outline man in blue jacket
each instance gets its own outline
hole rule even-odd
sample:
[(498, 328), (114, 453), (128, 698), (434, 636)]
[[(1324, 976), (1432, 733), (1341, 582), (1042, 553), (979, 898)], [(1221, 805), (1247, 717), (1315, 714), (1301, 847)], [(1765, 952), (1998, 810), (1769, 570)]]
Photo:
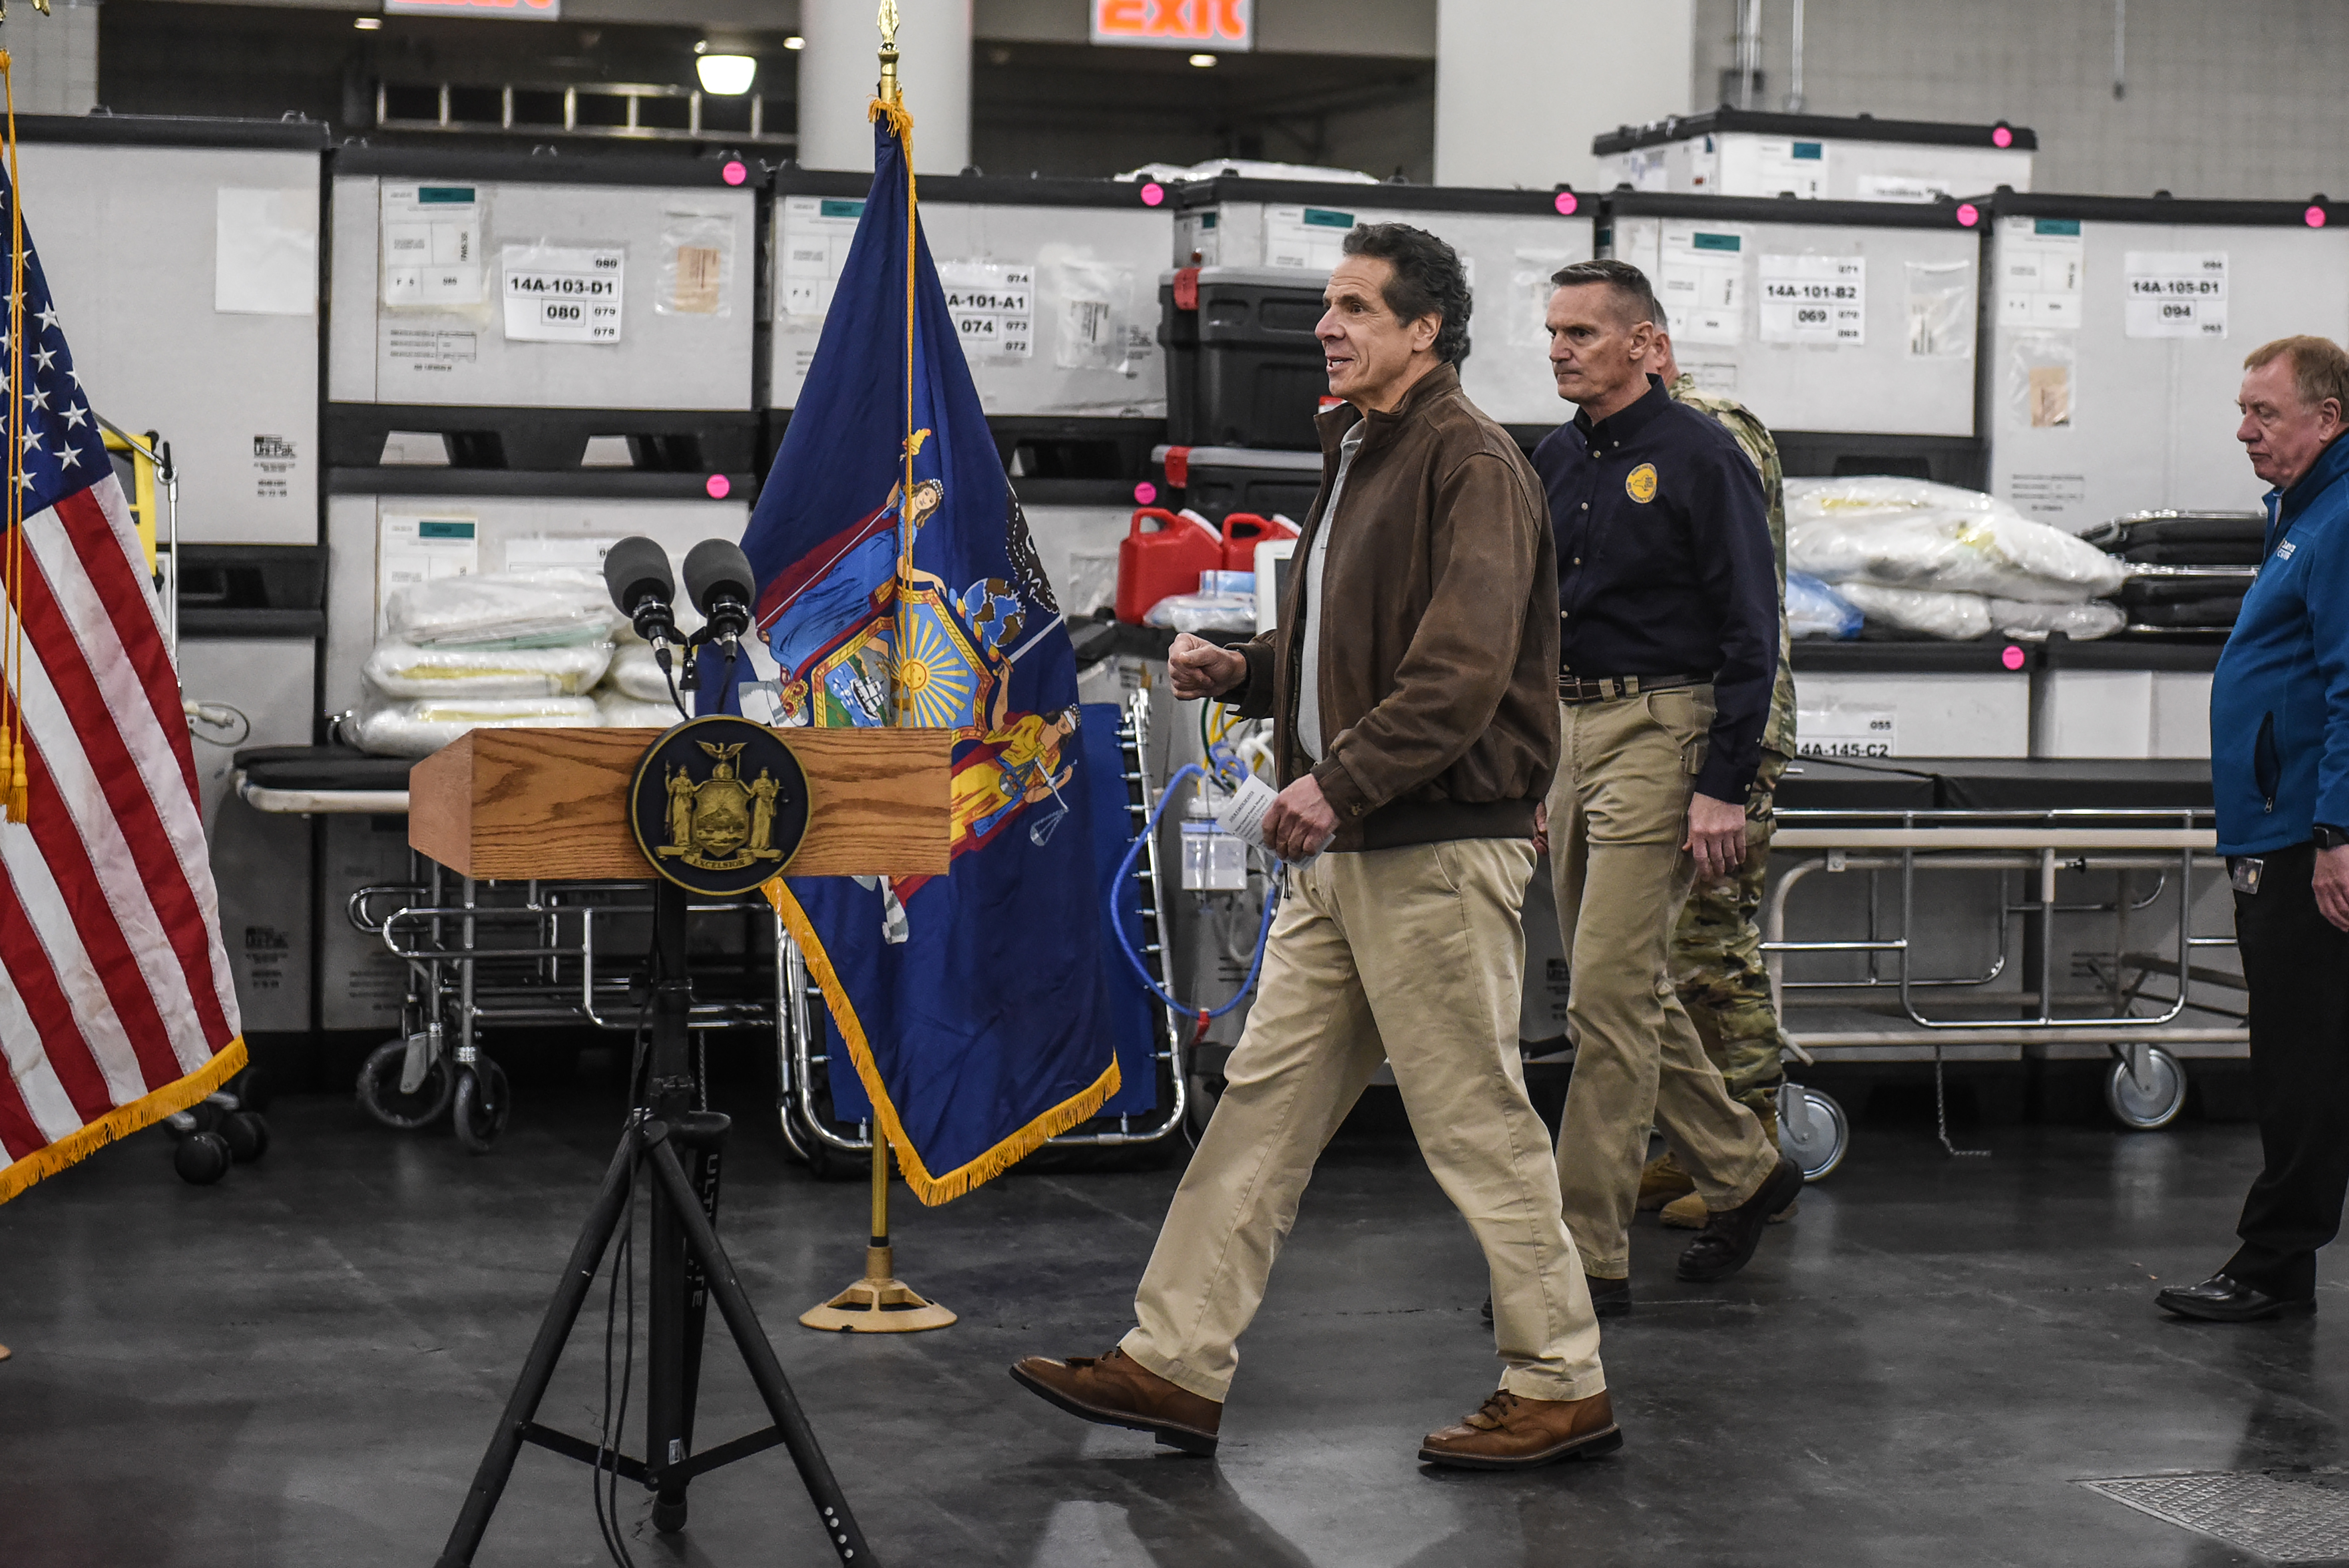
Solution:
[(2313, 1309), (2316, 1251), (2337, 1234), (2349, 1186), (2349, 441), (2340, 441), (2349, 403), (2349, 354), (2324, 337), (2300, 336), (2268, 343), (2247, 358), (2239, 431), (2258, 476), (2270, 484), (2264, 557), (2214, 675), (2211, 701), (2212, 765), (2220, 852), (2227, 857), (2249, 1003), (2252, 1068), (2264, 1159), (2237, 1226), (2241, 1245), (2212, 1279), (2159, 1292), (2158, 1303), (2176, 1314), (2239, 1323)]

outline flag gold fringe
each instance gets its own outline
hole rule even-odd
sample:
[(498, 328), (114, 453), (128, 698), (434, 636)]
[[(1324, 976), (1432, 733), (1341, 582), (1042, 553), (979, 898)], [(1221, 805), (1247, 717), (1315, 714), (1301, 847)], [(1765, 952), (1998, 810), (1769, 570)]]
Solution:
[(781, 877), (767, 883), (763, 888), (823, 988), (827, 1005), (844, 1039), (882, 1131), (894, 1147), (908, 1188), (926, 1207), (941, 1205), (1002, 1173), (1052, 1138), (1092, 1119), (1122, 1085), (1120, 1068), (1113, 1055), (1102, 1075), (1076, 1096), (1043, 1113), (973, 1160), (940, 1176), (932, 1176), (907, 1137), (880, 1076), (864, 1030), (810, 919)]
[(203, 1067), (183, 1078), (108, 1113), (98, 1120), (0, 1170), (0, 1203), (4, 1203), (46, 1178), (55, 1174), (104, 1147), (201, 1101), (243, 1069), (248, 1059), (242, 1035), (233, 1039)]

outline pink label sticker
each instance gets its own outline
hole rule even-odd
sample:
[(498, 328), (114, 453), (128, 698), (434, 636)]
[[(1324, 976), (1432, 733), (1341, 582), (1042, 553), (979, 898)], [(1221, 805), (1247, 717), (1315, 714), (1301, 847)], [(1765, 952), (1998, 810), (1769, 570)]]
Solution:
[(1163, 204), (1166, 194), (1163, 186), (1155, 182), (1146, 182), (1140, 188), (1139, 196), (1143, 204), (1154, 208)]
[(2326, 210), (2323, 206), (2313, 203), (2306, 208), (2303, 215), (2306, 225), (2312, 228), (2324, 227), (2328, 220)]
[(1991, 140), (1994, 147), (2004, 149), (2012, 146), (2013, 140), (2013, 131), (2003, 124), (1993, 128)]
[(1955, 210), (1956, 221), (1962, 226), (1971, 228), (1978, 223), (1980, 217), (1979, 208), (1970, 202), (1961, 202)]
[(2004, 648), (2001, 655), (2001, 662), (2005, 669), (2011, 671), (2020, 670), (2024, 665), (2026, 658), (2023, 649), (2011, 644)]
[(730, 160), (722, 166), (720, 172), (722, 181), (730, 186), (738, 186), (743, 183), (747, 178), (748, 171), (744, 163), (738, 160)]
[(711, 499), (724, 499), (730, 494), (731, 486), (730, 479), (724, 473), (713, 473), (708, 477), (705, 483), (705, 491)]
[(1571, 216), (1578, 211), (1579, 203), (1578, 195), (1570, 191), (1564, 191), (1557, 193), (1554, 200), (1554, 207), (1560, 215)]
[(1144, 506), (1154, 504), (1158, 498), (1158, 489), (1154, 483), (1146, 480), (1136, 483), (1133, 492), (1134, 498), (1137, 504)]

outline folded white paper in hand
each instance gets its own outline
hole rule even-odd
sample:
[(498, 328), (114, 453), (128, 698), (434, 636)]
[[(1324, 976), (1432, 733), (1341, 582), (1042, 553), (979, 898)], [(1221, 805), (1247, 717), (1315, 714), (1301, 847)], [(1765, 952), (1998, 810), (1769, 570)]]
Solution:
[[(1270, 850), (1263, 836), (1263, 820), (1270, 805), (1278, 799), (1278, 792), (1251, 772), (1229, 795), (1216, 820), (1220, 830), (1242, 840), (1253, 848)], [(1333, 830), (1314, 850), (1288, 863), (1301, 867), (1314, 860), (1335, 835)]]

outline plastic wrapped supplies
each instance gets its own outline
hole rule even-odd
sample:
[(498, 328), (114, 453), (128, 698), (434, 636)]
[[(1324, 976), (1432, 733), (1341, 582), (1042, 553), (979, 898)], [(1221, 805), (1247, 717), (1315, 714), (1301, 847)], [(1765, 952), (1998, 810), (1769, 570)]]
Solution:
[(1911, 479), (1875, 476), (1785, 482), (1788, 565), (1837, 586), (1865, 583), (1882, 588), (1983, 595), (2026, 603), (2075, 604), (2112, 593), (2124, 580), (2122, 564), (2068, 533), (2024, 517), (2009, 505), (1982, 493)]
[(385, 636), (419, 647), (490, 646), (526, 649), (608, 639), (624, 623), (600, 578), (585, 571), (547, 571), (442, 577), (394, 589), (385, 603)]
[(1253, 594), (1197, 593), (1165, 597), (1157, 601), (1144, 616), (1144, 625), (1184, 632), (1220, 631), (1254, 633), (1257, 629), (1257, 604)]
[(2101, 600), (2079, 604), (2026, 603), (1995, 598), (1986, 601), (1991, 623), (2002, 633), (2012, 636), (2042, 636), (2060, 632), (2074, 641), (2094, 640), (2121, 630), (2127, 623), (2127, 615), (2118, 605)]
[(549, 647), (447, 646), (422, 648), (389, 638), (377, 645), (363, 667), (364, 677), (377, 691), (393, 698), (462, 697), (471, 698), (519, 698), (580, 695), (589, 691), (604, 675), (614, 656), (611, 643), (601, 639)]
[(594, 695), (598, 724), (607, 727), (666, 729), (682, 722), (677, 709), (665, 693), (657, 702), (638, 700), (607, 684)]
[[(605, 683), (636, 701), (668, 703), (670, 695), (668, 680), (660, 670), (652, 646), (637, 640), (621, 644), (615, 652)], [(672, 654), (673, 667), (682, 669), (683, 654)]]
[(602, 722), (595, 701), (583, 696), (528, 698), (429, 698), (389, 701), (362, 711), (357, 722), (355, 738), (360, 749), (373, 755), (423, 758), (476, 728), (594, 727)]
[(1992, 626), (1987, 599), (1981, 595), (1883, 587), (1868, 582), (1849, 581), (1837, 584), (1837, 592), (1871, 621), (1901, 631), (1952, 640), (1966, 640), (1987, 635)]
[(1822, 581), (1805, 573), (1789, 570), (1786, 579), (1785, 604), (1791, 636), (1796, 639), (1819, 638), (1847, 639), (1858, 636), (1865, 619), (1862, 612)]

